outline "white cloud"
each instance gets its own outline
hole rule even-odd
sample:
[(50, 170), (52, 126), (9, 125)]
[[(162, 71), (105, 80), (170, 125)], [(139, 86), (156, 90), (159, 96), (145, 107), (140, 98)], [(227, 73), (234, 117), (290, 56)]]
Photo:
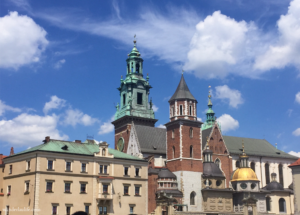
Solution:
[(299, 23), (300, 17), (300, 0), (294, 0), (290, 2), (287, 14), (281, 16), (277, 23), (279, 38), (277, 38), (277, 42), (269, 46), (267, 51), (256, 59), (255, 65), (254, 67), (258, 69), (265, 70), (269, 70), (275, 68), (279, 69), (291, 65), (293, 65), (300, 69), (299, 54), (300, 56), (300, 27)]
[(160, 128), (166, 128), (166, 126), (162, 124), (161, 124), (156, 127)]
[(7, 105), (2, 101), (0, 99), (0, 116), (1, 116), (7, 111), (17, 112), (21, 112), (21, 109), (12, 107), (8, 105)]
[(300, 92), (298, 92), (295, 97), (295, 101), (300, 104)]
[(81, 124), (85, 126), (89, 126), (94, 124), (95, 123), (99, 121), (99, 120), (88, 115), (83, 113), (83, 112), (77, 109), (67, 109), (64, 116), (63, 124), (68, 125), (76, 126), (77, 124)]
[(57, 128), (58, 117), (54, 114), (50, 117), (49, 115), (45, 116), (32, 115), (25, 113), (23, 113), (11, 120), (0, 120), (0, 137), (1, 141), (7, 142), (13, 145), (20, 146), (33, 146), (41, 143), (45, 136), (49, 136), (54, 139), (67, 140), (68, 136), (64, 134), (61, 135)]
[(290, 151), (289, 154), (299, 157), (300, 157), (300, 152), (298, 152)]
[(0, 51), (0, 67), (5, 68), (12, 68), (17, 69), (21, 66), (28, 64), (33, 63), (40, 61), (41, 54), (45, 49), (49, 41), (46, 38), (46, 31), (34, 22), (30, 17), (18, 14), (18, 12), (10, 12), (9, 14), (3, 17), (0, 17)]
[(228, 100), (231, 107), (237, 108), (239, 106), (237, 105), (243, 104), (244, 101), (240, 92), (240, 91), (232, 89), (231, 89), (226, 85), (222, 85), (224, 86), (219, 86), (215, 87), (216, 91), (216, 93), (215, 98), (219, 99)]
[(197, 117), (197, 120), (202, 122), (202, 118)]
[(60, 69), (62, 66), (66, 61), (65, 59), (62, 59), (58, 61), (54, 64), (54, 68), (56, 69)]
[(227, 114), (224, 114), (221, 116), (216, 120), (220, 123), (222, 131), (222, 132), (226, 133), (228, 131), (232, 130), (236, 130), (239, 126), (239, 122), (231, 116)]
[(297, 128), (296, 130), (291, 133), (295, 136), (300, 136), (300, 128)]
[(100, 127), (98, 134), (104, 134), (112, 132), (114, 129), (113, 123), (112, 125), (111, 122), (114, 121), (114, 116), (112, 116), (111, 119), (103, 123)]
[(66, 103), (66, 100), (58, 98), (55, 94), (54, 96), (51, 96), (51, 100), (49, 102), (45, 103), (45, 105), (43, 109), (43, 111), (46, 115), (51, 109), (58, 109), (64, 107)]
[(157, 112), (159, 108), (155, 105), (153, 105), (152, 108), (154, 112)]

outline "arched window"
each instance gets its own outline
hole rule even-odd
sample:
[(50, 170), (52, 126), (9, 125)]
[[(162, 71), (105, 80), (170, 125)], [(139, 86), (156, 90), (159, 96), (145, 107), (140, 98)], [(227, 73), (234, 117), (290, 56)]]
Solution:
[(189, 109), (189, 115), (192, 115), (192, 106), (190, 104)]
[(126, 104), (126, 94), (123, 94), (123, 106), (127, 105)]
[(218, 158), (215, 160), (215, 164), (220, 168), (220, 160)]
[(266, 208), (268, 212), (271, 211), (271, 199), (268, 195), (268, 197), (266, 197)]
[(279, 212), (284, 212), (285, 214), (286, 210), (286, 203), (284, 198), (280, 198), (279, 201)]
[(136, 73), (139, 73), (139, 63), (136, 63)]
[(173, 146), (173, 160), (175, 157), (175, 146)]
[(279, 182), (283, 187), (283, 168), (282, 164), (279, 164), (278, 168), (279, 176)]
[(102, 156), (106, 156), (105, 155), (106, 150), (104, 149), (102, 149)]
[(193, 128), (190, 128), (189, 133), (190, 138), (193, 138)]
[(190, 158), (193, 158), (193, 146), (191, 144), (190, 149)]
[(190, 205), (195, 205), (195, 201), (196, 193), (194, 192), (193, 191), (190, 195)]
[(239, 168), (240, 166), (240, 161), (236, 161), (236, 168)]
[(270, 183), (270, 176), (269, 169), (269, 165), (267, 162), (265, 165), (265, 170), (266, 184)]
[(250, 167), (251, 165), (251, 169), (255, 172), (255, 162), (251, 162)]

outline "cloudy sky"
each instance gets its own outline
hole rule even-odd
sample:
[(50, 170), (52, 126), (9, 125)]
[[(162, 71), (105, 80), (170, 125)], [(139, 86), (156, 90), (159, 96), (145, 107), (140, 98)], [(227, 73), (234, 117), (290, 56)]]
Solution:
[(174, 92), (180, 79), (182, 68), (189, 88), (198, 101), (198, 118), (204, 122), (207, 105), (208, 85), (212, 86), (214, 110), (222, 126), (223, 132), (227, 135), (265, 139), (282, 150), (300, 154), (300, 0), (287, 1), (263, 0), (248, 1), (244, 0), (176, 1), (127, 1), (123, 0), (105, 1), (67, 1), (45, 0), (41, 1), (11, 0), (0, 0), (0, 137), (1, 153), (8, 154), (11, 146), (17, 152), (42, 143), (46, 135), (54, 139), (75, 140), (85, 140), (89, 134), (99, 141), (105, 140), (113, 147), (113, 127), (111, 123), (116, 110), (115, 106), (119, 101), (119, 94), (117, 88), (120, 84), (120, 77), (126, 73), (126, 58), (133, 46), (133, 36), (137, 34), (137, 46), (144, 59), (144, 73), (149, 73), (150, 83), (153, 87), (150, 94), (154, 104), (158, 127), (168, 122), (168, 100)]

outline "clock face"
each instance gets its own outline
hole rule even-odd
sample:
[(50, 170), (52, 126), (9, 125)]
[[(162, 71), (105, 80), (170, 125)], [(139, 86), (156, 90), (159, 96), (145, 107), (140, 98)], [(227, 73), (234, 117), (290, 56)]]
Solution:
[(117, 150), (122, 151), (123, 151), (124, 146), (124, 142), (123, 138), (120, 138), (118, 141), (117, 146)]
[(247, 188), (247, 184), (245, 183), (241, 183), (240, 186), (242, 189), (246, 189)]

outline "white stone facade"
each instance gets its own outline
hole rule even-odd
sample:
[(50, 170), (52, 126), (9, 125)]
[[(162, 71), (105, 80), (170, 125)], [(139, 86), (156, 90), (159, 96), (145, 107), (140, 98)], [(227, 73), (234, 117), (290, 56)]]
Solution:
[[(201, 172), (183, 171), (175, 171), (177, 172), (172, 172), (177, 176), (178, 188), (183, 194), (182, 203), (188, 205), (188, 210), (191, 211), (202, 211), (202, 195), (201, 190), (202, 178), (202, 174)], [(190, 195), (192, 192), (196, 192), (195, 205), (190, 205)]]

